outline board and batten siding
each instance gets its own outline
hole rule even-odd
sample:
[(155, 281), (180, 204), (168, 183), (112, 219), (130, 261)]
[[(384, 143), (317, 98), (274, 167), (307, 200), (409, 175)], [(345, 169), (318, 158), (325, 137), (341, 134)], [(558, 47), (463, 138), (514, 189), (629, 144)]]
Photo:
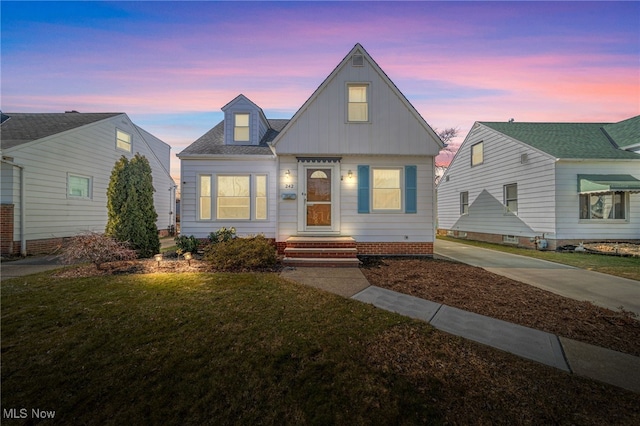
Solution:
[(603, 220), (579, 220), (579, 194), (577, 190), (577, 174), (629, 174), (640, 180), (640, 163), (636, 161), (626, 161), (622, 160), (610, 161), (578, 161), (562, 160), (557, 163), (556, 172), (557, 233), (556, 237), (560, 240), (582, 239), (587, 240), (617, 240), (640, 239), (640, 194), (629, 194), (628, 220), (614, 222)]
[[(554, 159), (546, 154), (511, 139), (477, 122), (461, 146), (437, 188), (438, 206), (438, 229), (532, 237), (532, 231), (537, 235), (544, 233), (547, 235), (555, 233), (554, 213), (556, 200), (554, 196)], [(505, 213), (504, 202), (504, 185), (517, 184), (518, 198), (518, 214), (514, 215)], [(471, 146), (483, 141), (484, 153), (484, 162), (471, 168)], [(460, 196), (461, 192), (468, 192), (469, 215), (460, 215)], [(496, 201), (488, 202), (485, 194), (475, 206), (474, 203), (485, 190)], [(522, 161), (522, 154), (526, 154), (526, 161)]]
[[(158, 215), (158, 229), (166, 228), (169, 224), (170, 200), (169, 187), (174, 185), (173, 181), (126, 115), (118, 116), (21, 145), (8, 150), (5, 155), (13, 157), (15, 163), (25, 167), (26, 240), (35, 240), (73, 236), (87, 231), (104, 232), (107, 220), (107, 189), (112, 169), (122, 154), (130, 158), (138, 152), (149, 160), (153, 172), (154, 198)], [(69, 174), (88, 177), (93, 181), (91, 199), (78, 199), (67, 196), (67, 180)], [(132, 154), (116, 149), (116, 127), (132, 135)], [(20, 217), (17, 202), (14, 224), (14, 240), (19, 241)], [(14, 188), (19, 185), (18, 178), (13, 179)]]
[[(434, 138), (435, 134), (422, 119), (417, 118), (416, 114), (392, 85), (386, 76), (381, 75), (369, 61), (365, 59), (364, 66), (352, 66), (350, 60), (346, 60), (340, 66), (296, 114), (276, 143), (276, 150), (279, 155), (287, 154), (340, 155), (372, 155), (376, 154), (393, 155), (437, 155), (440, 148), (439, 143)], [(347, 123), (347, 87), (349, 83), (369, 83), (369, 123)]]
[[(205, 238), (212, 232), (224, 227), (235, 227), (238, 236), (246, 236), (262, 234), (267, 238), (276, 238), (276, 199), (278, 195), (276, 188), (277, 183), (276, 172), (276, 162), (274, 158), (268, 157), (264, 159), (250, 160), (241, 158), (220, 160), (208, 159), (195, 159), (181, 158), (181, 234), (188, 236), (193, 235), (198, 238)], [(198, 200), (198, 175), (212, 175), (213, 180), (217, 174), (228, 174), (247, 175), (266, 174), (268, 191), (267, 198), (268, 211), (266, 220), (214, 220), (198, 220), (197, 204)], [(212, 198), (215, 198), (215, 184), (212, 183)], [(211, 209), (215, 217), (215, 199)]]
[[(340, 235), (351, 236), (358, 242), (433, 242), (435, 237), (434, 220), (435, 207), (434, 190), (434, 166), (433, 157), (427, 156), (418, 157), (394, 156), (343, 156), (340, 163), (340, 173), (344, 179), (340, 181)], [(371, 168), (380, 167), (396, 167), (404, 169), (407, 165), (417, 166), (417, 213), (358, 213), (358, 165), (367, 165)], [(297, 234), (298, 224), (298, 200), (283, 200), (278, 197), (278, 241), (284, 241), (289, 237)], [(295, 156), (283, 156), (279, 158), (280, 193), (296, 193), (297, 198), (302, 197), (303, 188), (298, 185), (297, 162)], [(353, 178), (348, 178), (348, 170), (352, 170)], [(290, 177), (285, 179), (286, 170), (290, 170)], [(296, 186), (293, 190), (286, 187), (287, 184)]]

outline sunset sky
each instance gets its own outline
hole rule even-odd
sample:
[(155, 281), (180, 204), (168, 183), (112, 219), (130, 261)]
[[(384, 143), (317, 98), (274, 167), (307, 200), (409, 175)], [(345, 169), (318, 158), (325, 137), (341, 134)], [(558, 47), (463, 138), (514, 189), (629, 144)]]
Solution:
[[(422, 1), (400, 2), (245, 2), (183, 1), (147, 2), (1, 2), (1, 111), (5, 112), (125, 112), (140, 126), (171, 145), (175, 155), (221, 120), (220, 108), (241, 92), (263, 108), (268, 118), (290, 118), (356, 43), (360, 42), (433, 128), (457, 127), (461, 132), (455, 143), (459, 145), (475, 121), (618, 121), (640, 114), (640, 2), (440, 2)], [(172, 157), (172, 175), (179, 180), (179, 161)]]

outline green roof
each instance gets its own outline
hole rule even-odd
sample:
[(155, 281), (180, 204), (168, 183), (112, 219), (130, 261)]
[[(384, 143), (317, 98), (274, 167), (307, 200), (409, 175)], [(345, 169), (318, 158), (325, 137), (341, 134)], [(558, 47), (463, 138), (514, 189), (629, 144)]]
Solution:
[[(573, 159), (640, 159), (640, 154), (617, 148), (628, 144), (615, 142), (614, 135), (629, 140), (628, 138), (637, 138), (640, 133), (640, 119), (636, 118), (617, 123), (621, 125), (611, 127), (613, 123), (548, 123), (504, 122), (481, 122), (481, 124), (548, 154), (556, 158)], [(614, 134), (608, 134), (605, 130), (605, 125), (613, 129)]]
[(604, 129), (609, 136), (613, 139), (618, 146), (623, 147), (640, 144), (640, 115), (617, 123), (604, 125)]

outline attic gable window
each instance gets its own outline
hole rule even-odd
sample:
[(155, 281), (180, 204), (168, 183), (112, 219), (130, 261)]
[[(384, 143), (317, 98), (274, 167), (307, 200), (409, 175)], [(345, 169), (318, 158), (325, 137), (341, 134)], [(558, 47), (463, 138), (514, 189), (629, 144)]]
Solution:
[(250, 114), (246, 113), (235, 113), (234, 116), (234, 141), (239, 142), (246, 142), (250, 141)]
[(471, 166), (481, 165), (484, 161), (483, 148), (483, 142), (479, 142), (471, 146)]
[(128, 152), (132, 152), (132, 148), (131, 135), (123, 131), (116, 129), (116, 148)]
[(348, 101), (347, 122), (369, 122), (369, 84), (364, 84), (360, 83), (358, 84), (348, 84)]
[(354, 54), (352, 57), (352, 66), (356, 67), (360, 67), (364, 66), (364, 56), (361, 54)]

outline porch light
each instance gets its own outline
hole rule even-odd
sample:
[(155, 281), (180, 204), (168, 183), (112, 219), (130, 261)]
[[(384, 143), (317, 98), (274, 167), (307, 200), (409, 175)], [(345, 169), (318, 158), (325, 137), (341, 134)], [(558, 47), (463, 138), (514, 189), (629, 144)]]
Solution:
[(286, 178), (289, 178), (290, 176), (290, 170), (286, 170), (285, 175)]
[(190, 262), (192, 258), (192, 254), (190, 252), (186, 252), (184, 255), (184, 259), (188, 261), (188, 265), (190, 266)]
[(163, 255), (161, 253), (154, 255), (155, 262), (156, 260), (159, 269), (160, 266), (160, 263), (163, 259)]
[(353, 178), (353, 174), (352, 170), (348, 170), (348, 174), (347, 175), (349, 179), (352, 179)]

